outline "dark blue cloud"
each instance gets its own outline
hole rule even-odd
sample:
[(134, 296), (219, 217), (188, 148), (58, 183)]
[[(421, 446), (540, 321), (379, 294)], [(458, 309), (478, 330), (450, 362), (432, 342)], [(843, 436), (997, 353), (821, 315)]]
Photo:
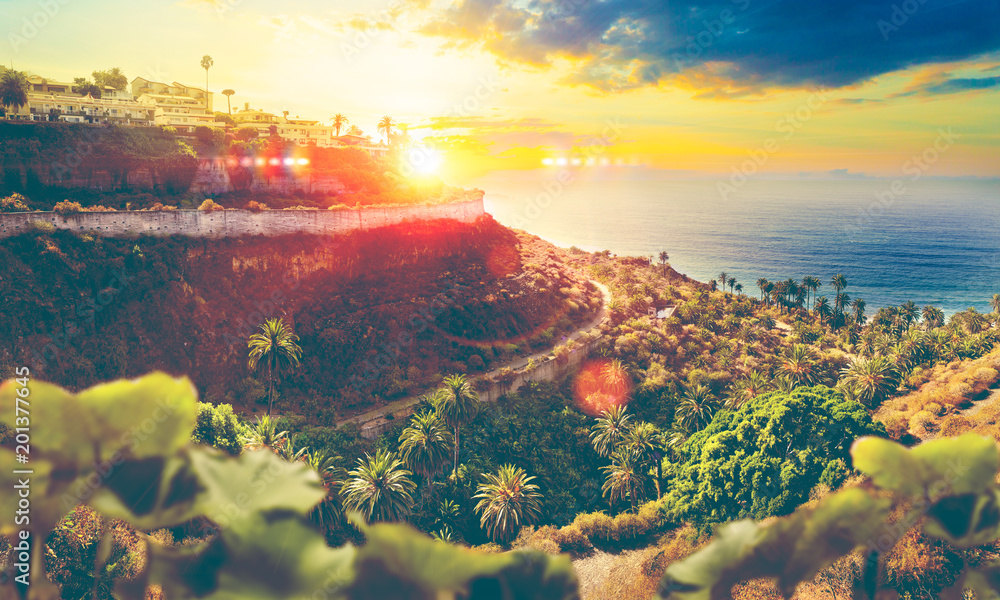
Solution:
[(507, 60), (543, 65), (558, 56), (577, 57), (579, 69), (571, 80), (605, 89), (620, 89), (652, 85), (671, 75), (699, 70), (740, 87), (761, 88), (769, 86), (847, 86), (886, 73), (921, 64), (961, 60), (1000, 50), (1000, 0), (828, 0), (813, 3), (781, 0), (459, 0), (425, 29), (426, 33), (445, 36), (465, 45), (479, 45)]

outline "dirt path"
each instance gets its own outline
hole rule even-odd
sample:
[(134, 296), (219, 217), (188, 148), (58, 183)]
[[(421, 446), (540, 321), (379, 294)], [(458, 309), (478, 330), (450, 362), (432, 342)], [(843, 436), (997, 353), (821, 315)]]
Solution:
[(994, 387), (989, 390), (990, 392), (984, 399), (974, 402), (972, 406), (958, 413), (968, 419), (973, 420), (978, 413), (985, 407), (994, 403), (1000, 401), (1000, 387)]
[[(394, 413), (401, 411), (419, 403), (422, 394), (397, 400), (378, 408), (338, 421), (337, 427), (350, 423), (357, 423), (360, 427)], [(607, 306), (611, 298), (610, 290), (602, 284), (595, 281), (590, 281), (602, 292), (602, 305), (594, 319), (562, 339), (560, 343), (578, 339), (583, 335), (599, 327), (608, 317)], [(496, 377), (503, 368), (520, 369), (527, 365), (529, 361), (533, 359), (537, 361), (552, 354), (552, 349), (548, 349), (509, 362), (485, 374), (470, 379), (472, 383), (480, 379)]]

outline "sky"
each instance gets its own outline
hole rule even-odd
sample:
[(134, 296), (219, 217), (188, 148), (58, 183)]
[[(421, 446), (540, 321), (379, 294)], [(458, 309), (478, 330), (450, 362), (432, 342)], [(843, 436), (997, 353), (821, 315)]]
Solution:
[[(215, 59), (207, 77), (210, 90), (235, 89), (232, 104), (325, 121), (338, 112), (375, 137), (377, 122), (385, 114), (406, 125), (412, 139), (444, 156), (440, 175), (451, 184), (487, 177), (515, 177), (562, 165), (649, 177), (737, 177), (750, 172), (777, 177), (900, 177), (915, 169), (934, 177), (1000, 177), (1000, 2), (996, 0), (827, 0), (823, 2), (761, 0), (285, 0), (279, 3), (259, 0), (0, 0), (0, 58), (5, 65), (61, 81), (117, 66), (129, 76), (204, 86), (203, 54)], [(225, 109), (225, 97), (216, 94), (216, 109)]]

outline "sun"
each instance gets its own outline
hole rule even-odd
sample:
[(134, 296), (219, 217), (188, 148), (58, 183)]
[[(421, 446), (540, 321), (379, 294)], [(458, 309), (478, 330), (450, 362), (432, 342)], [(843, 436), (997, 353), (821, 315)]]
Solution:
[(443, 158), (440, 152), (431, 148), (422, 147), (411, 150), (409, 154), (409, 162), (415, 172), (421, 175), (432, 175), (437, 173), (443, 164)]

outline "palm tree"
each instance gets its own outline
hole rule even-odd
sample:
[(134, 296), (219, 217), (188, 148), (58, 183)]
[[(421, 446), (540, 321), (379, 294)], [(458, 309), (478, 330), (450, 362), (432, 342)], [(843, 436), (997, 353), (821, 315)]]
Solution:
[(540, 518), (542, 497), (536, 484), (530, 483), (536, 478), (528, 475), (524, 470), (511, 464), (507, 464), (500, 467), (497, 474), (487, 473), (483, 475), (485, 482), (479, 485), (474, 499), (479, 499), (474, 511), (481, 515), (481, 525), (494, 542), (506, 543), (512, 540), (523, 526), (532, 524)]
[(1000, 314), (1000, 293), (995, 293), (991, 298), (990, 303), (994, 313)]
[(654, 463), (656, 471), (655, 486), (658, 500), (662, 497), (660, 484), (662, 477), (662, 462), (664, 441), (662, 431), (653, 424), (646, 422), (640, 422), (631, 429), (623, 443), (623, 447), (634, 456), (640, 464)]
[(718, 284), (717, 280), (713, 279), (708, 282), (709, 287), (712, 291), (716, 291), (718, 288)]
[(721, 284), (723, 291), (726, 287), (729, 276), (726, 272), (721, 272), (718, 278)]
[(918, 321), (920, 314), (919, 310), (913, 301), (908, 301), (899, 306), (899, 313), (904, 325), (903, 329), (907, 329), (914, 323)]
[(824, 296), (819, 296), (814, 303), (814, 310), (819, 317), (826, 323), (832, 315), (832, 313), (828, 299)]
[(200, 64), (202, 68), (206, 70), (206, 86), (205, 90), (206, 96), (206, 110), (208, 107), (208, 89), (209, 85), (208, 80), (208, 74), (209, 70), (214, 64), (214, 60), (208, 55), (204, 55), (201, 60)]
[(348, 124), (349, 120), (346, 116), (338, 112), (334, 117), (331, 118), (333, 126), (336, 132), (336, 136), (339, 137), (341, 129), (347, 124)]
[(231, 96), (235, 95), (235, 90), (226, 88), (221, 93), (227, 97), (227, 101), (228, 111), (230, 115), (232, 114), (231, 103)]
[(743, 289), (743, 288), (742, 284), (738, 283), (735, 286), (735, 291), (738, 295), (742, 295)]
[(429, 488), (434, 474), (438, 473), (447, 461), (450, 446), (454, 446), (454, 438), (447, 425), (435, 411), (423, 411), (412, 418), (408, 427), (404, 429), (399, 439), (399, 452), (406, 465), (414, 472), (422, 476)]
[(619, 359), (613, 359), (611, 362), (604, 365), (601, 370), (601, 379), (604, 389), (608, 391), (614, 398), (617, 403), (621, 403), (628, 392), (630, 383), (630, 377), (628, 371), (623, 362)]
[(766, 376), (758, 370), (752, 370), (747, 376), (736, 382), (730, 395), (726, 402), (725, 407), (731, 410), (735, 410), (741, 407), (744, 403), (765, 392), (770, 388), (770, 384)]
[(277, 422), (266, 415), (257, 417), (256, 422), (248, 425), (245, 434), (242, 439), (245, 449), (249, 451), (261, 449), (268, 449), (278, 454), (284, 446), (288, 444), (287, 431), (277, 432)]
[(357, 468), (350, 472), (341, 492), (344, 499), (345, 508), (360, 511), (368, 521), (400, 521), (408, 515), (413, 505), (412, 495), (416, 487), (415, 483), (409, 477), (413, 474), (403, 467), (403, 461), (387, 450), (379, 448), (374, 457), (366, 453), (365, 458), (359, 458)]
[(395, 125), (393, 118), (389, 116), (383, 116), (380, 120), (377, 127), (378, 132), (385, 135), (387, 145), (388, 145), (392, 130)]
[(253, 335), (249, 338), (248, 346), (250, 350), (248, 364), (250, 371), (256, 370), (262, 363), (267, 365), (269, 388), (269, 397), (268, 416), (271, 412), (274, 392), (274, 378), (280, 378), (282, 372), (298, 365), (303, 351), (298, 345), (299, 338), (292, 330), (285, 325), (282, 318), (268, 320), (260, 326), (261, 332)]
[(618, 499), (623, 499), (627, 496), (630, 500), (633, 514), (635, 513), (638, 505), (638, 497), (643, 485), (643, 478), (637, 465), (636, 456), (622, 448), (611, 455), (612, 463), (600, 469), (606, 473), (606, 480), (602, 487), (602, 495), (608, 496), (611, 503)]
[(867, 358), (858, 358), (843, 370), (840, 385), (851, 389), (856, 399), (871, 408), (877, 407), (884, 400), (896, 389), (898, 384), (895, 366), (889, 357), (877, 354)]
[(675, 410), (675, 419), (685, 428), (689, 430), (701, 430), (710, 423), (718, 406), (718, 402), (713, 398), (709, 389), (700, 384), (686, 392), (679, 402)]
[(312, 452), (307, 455), (305, 462), (320, 475), (323, 484), (327, 491), (327, 495), (309, 514), (309, 519), (324, 533), (330, 530), (342, 518), (342, 509), (339, 491), (342, 487), (347, 475), (346, 470), (340, 466), (342, 459), (339, 455), (333, 455), (324, 450), (317, 452)]
[(816, 380), (816, 359), (815, 354), (811, 347), (803, 344), (795, 344), (787, 355), (783, 360), (778, 370), (783, 375), (802, 385), (812, 385)]
[(666, 273), (666, 266), (669, 259), (669, 254), (665, 251), (660, 251), (658, 256), (661, 267), (662, 274), (665, 275)]
[(944, 322), (944, 315), (942, 310), (931, 305), (927, 305), (923, 309), (922, 313), (925, 327), (929, 330), (941, 326)]
[(734, 292), (735, 285), (737, 284), (737, 281), (735, 277), (730, 277), (729, 282), (730, 293)]
[(27, 92), (29, 88), (29, 84), (27, 79), (27, 75), (23, 72), (11, 70), (5, 70), (0, 78), (0, 103), (8, 113), (17, 112), (24, 106), (28, 104)]
[(855, 321), (859, 326), (863, 326), (865, 321), (865, 314), (866, 302), (861, 298), (857, 298), (852, 302), (853, 314)]
[(769, 281), (765, 278), (762, 277), (757, 279), (757, 285), (761, 292), (761, 298), (762, 302), (765, 301), (766, 289), (768, 285)]
[(802, 284), (804, 288), (812, 292), (813, 294), (814, 304), (815, 302), (815, 294), (821, 286), (821, 282), (818, 278), (811, 276), (806, 276), (803, 280)]
[(606, 457), (613, 453), (617, 445), (628, 435), (632, 428), (631, 417), (626, 411), (626, 405), (612, 404), (607, 410), (603, 411), (593, 427), (590, 435), (592, 444), (595, 450), (601, 457)]
[(479, 396), (469, 383), (465, 375), (457, 374), (444, 378), (443, 387), (436, 392), (432, 400), (435, 410), (454, 431), (454, 456), (453, 477), (457, 477), (457, 461), (460, 443), (460, 428), (471, 421), (478, 411), (479, 403)]
[(844, 306), (841, 302), (842, 298), (841, 295), (841, 291), (846, 288), (848, 284), (844, 274), (836, 274), (831, 280), (831, 284), (834, 288), (836, 292), (835, 301), (835, 325), (839, 326), (839, 317), (841, 314)]
[(363, 130), (356, 125), (351, 125), (347, 131), (347, 134), (359, 137), (365, 136)]

